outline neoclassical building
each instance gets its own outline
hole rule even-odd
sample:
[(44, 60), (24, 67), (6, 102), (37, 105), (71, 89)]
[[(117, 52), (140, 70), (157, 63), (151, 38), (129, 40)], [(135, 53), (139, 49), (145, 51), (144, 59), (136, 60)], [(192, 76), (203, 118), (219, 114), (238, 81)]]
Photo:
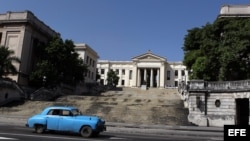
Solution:
[(20, 64), (14, 64), (19, 72), (17, 75), (11, 76), (7, 76), (22, 85), (28, 85), (28, 80), (31, 73), (34, 67), (37, 62), (37, 54), (39, 54), (39, 50), (37, 49), (39, 45), (46, 44), (51, 37), (60, 36), (60, 34), (55, 31), (45, 24), (40, 20), (30, 11), (14, 12), (9, 11), (3, 14), (0, 14), (0, 46), (4, 46), (9, 48), (9, 49), (14, 51), (16, 57), (20, 58), (21, 62)]
[[(14, 51), (16, 57), (20, 58), (21, 62), (20, 64), (14, 64), (19, 72), (17, 75), (11, 76), (13, 75), (7, 76), (19, 84), (25, 86), (29, 85), (29, 76), (33, 70), (38, 60), (36, 56), (40, 53), (38, 47), (40, 45), (46, 45), (51, 37), (60, 36), (60, 34), (51, 28), (43, 22), (36, 17), (31, 11), (23, 11), (17, 12), (9, 11), (0, 15), (0, 46), (4, 46), (9, 47), (9, 49)], [(80, 55), (80, 56), (88, 66), (88, 71), (85, 76), (85, 82), (96, 82), (96, 62), (99, 57), (97, 53), (88, 45), (83, 43), (82, 44), (78, 43), (80, 44), (75, 44), (75, 49)]]
[(182, 62), (169, 62), (163, 57), (153, 54), (150, 50), (143, 54), (133, 57), (131, 61), (117, 61), (99, 60), (97, 64), (98, 73), (100, 74), (100, 83), (106, 85), (107, 83), (107, 74), (110, 69), (115, 71), (119, 77), (118, 87), (140, 87), (145, 84), (147, 87), (152, 88), (178, 87), (179, 83), (184, 81), (184, 82), (188, 81), (188, 72)]

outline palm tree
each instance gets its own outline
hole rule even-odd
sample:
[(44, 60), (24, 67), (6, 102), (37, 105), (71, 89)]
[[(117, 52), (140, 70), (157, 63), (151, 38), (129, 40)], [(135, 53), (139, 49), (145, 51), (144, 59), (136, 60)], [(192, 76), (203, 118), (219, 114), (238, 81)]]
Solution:
[(12, 55), (14, 55), (14, 51), (13, 50), (9, 50), (9, 48), (4, 46), (0, 46), (0, 78), (3, 78), (4, 75), (5, 77), (10, 74), (14, 75), (18, 73), (17, 69), (16, 68), (12, 63), (14, 62), (19, 63), (21, 63), (20, 59), (18, 57), (14, 56)]

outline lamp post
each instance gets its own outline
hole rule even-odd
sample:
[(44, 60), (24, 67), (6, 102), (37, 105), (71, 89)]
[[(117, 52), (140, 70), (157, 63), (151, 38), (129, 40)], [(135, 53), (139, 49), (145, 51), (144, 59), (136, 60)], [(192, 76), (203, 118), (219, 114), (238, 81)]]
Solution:
[(46, 76), (43, 76), (43, 86), (45, 86), (46, 82)]

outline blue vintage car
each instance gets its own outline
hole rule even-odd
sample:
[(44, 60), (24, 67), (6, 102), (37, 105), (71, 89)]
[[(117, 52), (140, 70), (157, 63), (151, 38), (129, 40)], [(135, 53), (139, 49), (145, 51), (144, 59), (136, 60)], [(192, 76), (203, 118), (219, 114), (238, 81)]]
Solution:
[(74, 107), (62, 106), (53, 106), (45, 108), (40, 114), (35, 115), (31, 117), (27, 120), (26, 127), (33, 128), (34, 128), (36, 133), (42, 133), (45, 131), (63, 131), (77, 133), (81, 134), (81, 136), (85, 137), (89, 137), (99, 135), (100, 132), (106, 131), (106, 129), (105, 120), (97, 116), (90, 116), (82, 115), (78, 108)]

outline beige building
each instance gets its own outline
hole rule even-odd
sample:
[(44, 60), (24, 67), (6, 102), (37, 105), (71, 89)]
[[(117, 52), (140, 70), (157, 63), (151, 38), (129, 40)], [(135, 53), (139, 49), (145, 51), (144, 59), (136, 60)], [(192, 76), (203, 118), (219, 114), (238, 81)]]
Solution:
[(4, 14), (0, 14), (0, 45), (3, 46), (9, 47), (10, 50), (14, 50), (16, 56), (21, 60), (21, 64), (15, 64), (16, 67), (20, 74), (13, 76), (8, 76), (15, 81), (22, 85), (28, 85), (28, 78), (37, 61), (36, 54), (39, 54), (39, 51), (37, 49), (38, 46), (47, 43), (49, 38), (55, 36), (59, 36), (59, 33), (56, 32), (37, 18), (32, 12), (28, 11), (21, 12), (8, 12)]
[[(56, 32), (36, 17), (32, 12), (28, 11), (21, 12), (8, 12), (4, 14), (0, 14), (0, 45), (3, 46), (9, 47), (10, 50), (14, 50), (15, 54), (14, 55), (21, 59), (21, 64), (14, 64), (19, 72), (19, 74), (14, 76), (7, 76), (22, 85), (28, 85), (28, 78), (31, 73), (37, 62), (37, 58), (36, 57), (39, 52), (37, 49), (38, 46), (46, 44), (50, 38), (56, 36), (60, 36), (60, 34)], [(85, 82), (96, 82), (96, 64), (99, 57), (97, 53), (87, 44), (75, 44), (75, 49), (80, 55), (80, 56), (88, 66), (88, 72), (86, 73)]]
[(83, 44), (75, 44), (75, 51), (78, 52), (79, 56), (84, 60), (85, 64), (89, 65), (88, 66), (88, 71), (85, 75), (85, 82), (87, 83), (91, 83), (96, 82), (96, 70), (97, 62), (99, 58), (98, 54), (87, 44), (81, 43)]
[(101, 76), (100, 81), (99, 79), (100, 83), (106, 85), (107, 83), (107, 74), (110, 69), (114, 70), (117, 74), (119, 77), (118, 87), (140, 87), (145, 84), (149, 87), (153, 88), (178, 87), (179, 83), (183, 81), (188, 81), (188, 73), (185, 66), (180, 62), (168, 62), (165, 58), (152, 53), (151, 51), (145, 52), (147, 53), (132, 58), (132, 61), (117, 61), (99, 60), (97, 64), (98, 72)]

